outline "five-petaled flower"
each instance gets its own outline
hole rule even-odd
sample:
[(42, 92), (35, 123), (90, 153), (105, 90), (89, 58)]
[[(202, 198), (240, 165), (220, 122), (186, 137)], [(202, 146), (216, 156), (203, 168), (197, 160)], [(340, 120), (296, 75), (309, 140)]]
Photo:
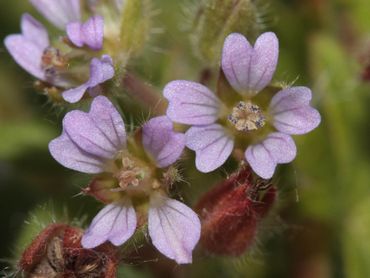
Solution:
[[(108, 240), (115, 245), (120, 245), (127, 241), (134, 233), (138, 224), (136, 213), (142, 218), (143, 208), (148, 206), (148, 230), (153, 243), (160, 252), (179, 263), (190, 263), (192, 259), (192, 251), (200, 237), (200, 222), (198, 216), (188, 207), (182, 203), (167, 196), (164, 180), (164, 168), (170, 166), (178, 160), (185, 146), (185, 135), (174, 131), (172, 122), (165, 116), (157, 117), (150, 120), (142, 127), (141, 131), (133, 136), (127, 136), (123, 120), (111, 102), (105, 96), (98, 96), (93, 101), (89, 113), (76, 110), (68, 113), (63, 120), (63, 130), (62, 135), (50, 142), (49, 147), (52, 156), (65, 167), (86, 173), (99, 174), (98, 179), (111, 182), (112, 186), (105, 187), (106, 182), (100, 189), (107, 191), (103, 195), (107, 204), (96, 216), (82, 238), (82, 245), (86, 248), (93, 248)], [(142, 140), (138, 143), (136, 139), (138, 134), (142, 136)]]
[(230, 155), (235, 147), (244, 149), (248, 145), (245, 152), (245, 158), (256, 173), (263, 178), (267, 179), (272, 177), (277, 164), (292, 162), (296, 155), (296, 147), (291, 135), (303, 134), (312, 130), (318, 126), (321, 120), (319, 112), (310, 106), (311, 92), (308, 87), (290, 87), (281, 90), (274, 95), (267, 108), (262, 107), (263, 101), (258, 99), (258, 93), (269, 85), (271, 81), (276, 68), (278, 57), (278, 41), (276, 35), (270, 31), (259, 36), (253, 48), (243, 35), (235, 33), (229, 35), (225, 41), (222, 56), (222, 69), (228, 82), (237, 93), (231, 94), (228, 101), (223, 101), (206, 87), (194, 82), (179, 80), (170, 82), (164, 89), (164, 95), (169, 101), (167, 115), (172, 121), (193, 126), (186, 133), (186, 146), (196, 152), (196, 168), (202, 172), (210, 172), (223, 165)]
[[(26, 71), (49, 86), (54, 86), (61, 89), (63, 98), (68, 102), (74, 103), (80, 100), (87, 90), (92, 97), (99, 93), (100, 85), (114, 76), (114, 69), (112, 60), (108, 55), (104, 55), (100, 58), (95, 57), (90, 51), (83, 54), (84, 59), (88, 58), (88, 61), (81, 66), (74, 66), (73, 58), (81, 58), (81, 53), (74, 52), (74, 48), (67, 43), (68, 48), (67, 53), (62, 53), (61, 48), (55, 48), (50, 41), (48, 33), (44, 26), (38, 21), (28, 14), (24, 14), (21, 19), (21, 34), (13, 34), (6, 37), (4, 42), (7, 49), (16, 62)], [(93, 16), (84, 23), (80, 23), (81, 14), (79, 1), (71, 0), (52, 1), (46, 0), (32, 0), (31, 3), (52, 23), (59, 28), (66, 31), (70, 42), (77, 47), (81, 47), (85, 45), (92, 50), (96, 51), (101, 49), (103, 45), (103, 32), (104, 22), (103, 18), (97, 15)]]

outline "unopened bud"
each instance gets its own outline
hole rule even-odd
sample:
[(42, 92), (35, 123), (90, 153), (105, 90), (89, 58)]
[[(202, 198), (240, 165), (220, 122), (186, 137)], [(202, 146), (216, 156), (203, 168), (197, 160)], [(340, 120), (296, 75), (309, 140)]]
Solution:
[(120, 49), (121, 51), (130, 55), (137, 55), (144, 47), (147, 40), (148, 40), (151, 29), (151, 16), (152, 18), (151, 1), (149, 0), (124, 0), (120, 33)]
[(259, 12), (258, 8), (253, 0), (204, 0), (201, 4), (194, 21), (194, 26), (192, 32), (192, 39), (195, 50), (198, 56), (210, 64), (216, 64), (219, 60), (220, 55), (224, 40), (229, 33), (237, 32), (243, 34), (249, 38), (253, 38), (260, 32), (261, 26)]
[(118, 264), (118, 254), (117, 250), (113, 245), (106, 243), (94, 249), (84, 249), (81, 245), (81, 239), (83, 232), (81, 229), (69, 226), (65, 224), (51, 224), (44, 229), (32, 242), (24, 252), (18, 264), (20, 269), (25, 277), (94, 277), (115, 278)]
[(253, 245), (258, 229), (259, 224), (270, 210), (276, 199), (276, 188), (265, 182), (258, 181), (254, 181), (252, 175), (250, 168), (244, 168), (239, 172), (234, 174), (229, 178), (223, 181), (210, 191), (205, 194), (198, 203), (196, 208), (201, 218), (202, 224), (201, 245), (208, 251), (215, 254), (222, 255), (236, 256), (240, 255)]

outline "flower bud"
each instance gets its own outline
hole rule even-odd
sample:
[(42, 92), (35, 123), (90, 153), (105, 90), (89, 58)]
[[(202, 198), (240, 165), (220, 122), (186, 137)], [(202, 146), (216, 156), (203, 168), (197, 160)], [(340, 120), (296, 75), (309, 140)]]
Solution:
[(123, 8), (121, 25), (120, 34), (120, 50), (131, 55), (135, 55), (139, 53), (144, 47), (145, 43), (148, 39), (151, 28), (151, 13), (152, 13), (150, 0), (126, 0), (124, 3)]
[(209, 252), (220, 255), (236, 256), (240, 255), (248, 249), (253, 244), (257, 234), (258, 226), (261, 221), (270, 210), (276, 199), (276, 188), (263, 181), (254, 181), (249, 167), (245, 167), (239, 172), (222, 182), (202, 197), (196, 208), (201, 218), (202, 224), (201, 244)]
[(261, 22), (258, 9), (253, 0), (204, 0), (201, 4), (196, 16), (193, 26), (192, 37), (194, 48), (199, 57), (210, 64), (215, 64), (219, 59), (223, 43), (227, 35), (234, 32), (237, 32), (245, 35), (249, 38), (255, 37), (259, 32), (261, 28)]
[(63, 224), (51, 224), (44, 229), (32, 242), (23, 253), (18, 264), (21, 271), (27, 277), (100, 277), (111, 278), (116, 277), (116, 271), (118, 264), (118, 254), (116, 248), (110, 244), (104, 244), (94, 249), (84, 249), (81, 245), (81, 239), (83, 232), (81, 229)]

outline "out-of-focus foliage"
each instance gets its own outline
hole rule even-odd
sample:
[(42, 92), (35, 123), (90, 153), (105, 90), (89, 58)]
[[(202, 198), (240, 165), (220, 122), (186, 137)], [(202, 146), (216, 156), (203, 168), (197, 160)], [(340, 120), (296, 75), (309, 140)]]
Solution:
[[(361, 75), (366, 66), (366, 56), (370, 60), (370, 0), (264, 0), (259, 4), (263, 9), (263, 20), (267, 29), (276, 32), (280, 40), (280, 54), (276, 81), (305, 85), (312, 89), (314, 106), (318, 107), (322, 116), (322, 123), (318, 129), (306, 136), (295, 136), (299, 151), (296, 161), (291, 165), (280, 167), (275, 180), (280, 191), (280, 203), (276, 209), (276, 214), (263, 227), (259, 240), (249, 253), (241, 258), (230, 259), (213, 257), (198, 251), (194, 255), (194, 265), (175, 267), (151, 248), (137, 244), (138, 253), (124, 253), (123, 264), (120, 269), (120, 277), (140, 278), (149, 277), (324, 277), (346, 277), (355, 278), (370, 277), (370, 145), (370, 81), (361, 80)], [(23, 228), (30, 211), (51, 198), (55, 199), (57, 207), (70, 206), (80, 208), (75, 216), (94, 215), (100, 206), (88, 197), (75, 196), (86, 183), (87, 179), (58, 165), (50, 156), (47, 149), (47, 142), (60, 132), (60, 122), (65, 111), (48, 103), (46, 98), (33, 90), (32, 79), (17, 66), (2, 47), (0, 54), (0, 221), (0, 258), (7, 259), (13, 257), (17, 235), (27, 238), (28, 230)], [(150, 83), (160, 91), (167, 82), (177, 79), (199, 80), (203, 69), (210, 66), (196, 55), (214, 46), (205, 43), (198, 50), (200, 36), (214, 36), (212, 32), (205, 30), (190, 34), (191, 24), (187, 11), (192, 10), (199, 5), (198, 1), (154, 0), (150, 9), (160, 11), (152, 18), (151, 29), (155, 31), (143, 53), (129, 63), (128, 68)], [(220, 173), (204, 175), (195, 172), (192, 157), (184, 177), (191, 186), (184, 185), (178, 194), (193, 204), (200, 195), (208, 189), (204, 184), (223, 177)], [(14, 1), (2, 7), (0, 19), (1, 39), (7, 34), (19, 32), (19, 18), (22, 13), (28, 11), (37, 16), (26, 0)], [(138, 20), (138, 30), (128, 30), (126, 39), (136, 37), (137, 44), (146, 38), (137, 37), (139, 28), (149, 29), (142, 18), (134, 17), (126, 20)], [(139, 16), (147, 8), (129, 1)], [(151, 254), (146, 261), (138, 260), (140, 251)], [(219, 59), (212, 62), (214, 68), (211, 74), (216, 73)], [(235, 165), (224, 166), (226, 176)], [(122, 98), (122, 107), (124, 111), (126, 98)], [(35, 214), (43, 214), (42, 210), (36, 210)], [(212, 58), (216, 50), (209, 51)], [(147, 118), (148, 114), (143, 114), (141, 120)], [(118, 94), (126, 94), (123, 88)]]
[(255, 1), (247, 0), (202, 0), (190, 10), (194, 13), (189, 15), (192, 20), (192, 38), (195, 53), (206, 63), (212, 65), (217, 64), (220, 56), (224, 40), (229, 33), (234, 32), (242, 33), (250, 38), (254, 38), (262, 28), (262, 12), (257, 5)]

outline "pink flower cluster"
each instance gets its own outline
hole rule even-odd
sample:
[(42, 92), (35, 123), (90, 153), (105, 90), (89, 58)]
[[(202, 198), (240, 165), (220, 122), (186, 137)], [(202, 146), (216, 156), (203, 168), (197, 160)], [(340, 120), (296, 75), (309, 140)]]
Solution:
[[(88, 56), (88, 78), (77, 84), (69, 74), (70, 70), (68, 62), (59, 49), (52, 46), (46, 28), (29, 14), (23, 14), (21, 21), (21, 33), (10, 35), (5, 39), (5, 46), (18, 64), (37, 79), (62, 89), (62, 97), (69, 103), (79, 102), (87, 91), (93, 99), (89, 112), (74, 110), (67, 113), (63, 120), (63, 130), (60, 136), (50, 142), (49, 149), (55, 160), (65, 167), (109, 181), (110, 185), (102, 189), (109, 197), (84, 234), (81, 241), (83, 248), (94, 248), (108, 241), (117, 246), (122, 245), (133, 236), (142, 219), (147, 223), (149, 234), (153, 244), (161, 253), (181, 264), (192, 263), (192, 253), (201, 236), (201, 223), (196, 213), (183, 203), (170, 197), (170, 187), (175, 180), (168, 177), (186, 147), (195, 152), (195, 165), (200, 172), (207, 173), (220, 168), (234, 152), (241, 150), (245, 160), (257, 175), (265, 179), (272, 178), (277, 165), (293, 161), (297, 153), (296, 146), (291, 136), (308, 133), (317, 127), (321, 120), (319, 112), (310, 105), (312, 96), (309, 87), (292, 87), (280, 88), (267, 103), (259, 99), (259, 95), (271, 93), (265, 91), (270, 85), (277, 66), (279, 49), (278, 39), (274, 33), (268, 32), (261, 35), (252, 46), (243, 35), (235, 33), (229, 35), (224, 42), (221, 61), (222, 71), (231, 89), (227, 92), (233, 101), (227, 101), (200, 83), (182, 80), (173, 81), (165, 86), (163, 94), (169, 103), (166, 115), (152, 118), (133, 133), (126, 132), (125, 124), (119, 112), (108, 98), (101, 95), (102, 84), (115, 77), (114, 62), (108, 54), (97, 57), (104, 48), (104, 18), (94, 13), (85, 23), (81, 21), (80, 0), (30, 0), (34, 7), (51, 23), (64, 32), (70, 49), (81, 51)], [(174, 130), (174, 123), (191, 126), (183, 133)], [(116, 5), (121, 7), (123, 2), (116, 0)], [(244, 198), (243, 187), (239, 195)]]

